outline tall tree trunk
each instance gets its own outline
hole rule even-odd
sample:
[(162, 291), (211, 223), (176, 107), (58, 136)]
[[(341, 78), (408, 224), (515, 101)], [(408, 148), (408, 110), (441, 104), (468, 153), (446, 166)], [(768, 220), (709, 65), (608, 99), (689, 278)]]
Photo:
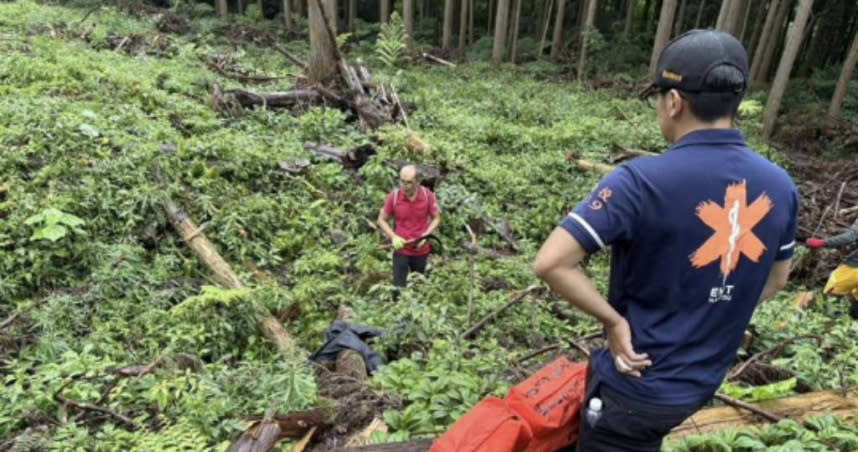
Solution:
[(763, 136), (767, 139), (771, 137), (784, 92), (799, 48), (805, 33), (804, 32), (813, 4), (813, 0), (799, 0), (799, 8), (781, 58), (771, 90), (765, 108), (763, 122)]
[(304, 5), (304, 0), (295, 0), (294, 7), (296, 16), (304, 17), (304, 10), (303, 3)]
[[(745, 41), (745, 38), (752, 10), (753, 1), (746, 0), (746, 5), (741, 22), (741, 30), (738, 39), (741, 41)], [(765, 1), (763, 0), (758, 0), (760, 5), (764, 5)], [(759, 14), (756, 15), (759, 17)]]
[(649, 28), (650, 11), (652, 4), (651, 0), (646, 0), (644, 6), (641, 24), (640, 28), (644, 30), (648, 30)]
[(706, 0), (702, 0), (698, 8), (697, 14), (694, 27), (695, 29), (699, 29), (701, 27), (703, 14), (705, 10), (706, 4)]
[[(540, 43), (538, 50), (538, 57), (541, 59), (543, 52), (549, 26), (551, 14), (553, 7), (554, 0), (548, 0), (548, 5), (545, 14), (543, 23), (541, 24), (542, 28)], [(581, 0), (585, 2), (588, 0)]]
[(469, 0), (469, 6), (468, 10), (469, 18), (468, 20), (469, 24), (469, 30), (468, 41), (469, 45), (474, 43), (475, 37), (475, 0)]
[(556, 60), (563, 46), (563, 29), (565, 14), (565, 8), (566, 0), (557, 0), (557, 11), (555, 19), (552, 44), (550, 55), (551, 60)]
[(487, 32), (492, 34), (493, 30), (494, 18), (495, 14), (494, 9), (494, 0), (488, 0), (488, 25)]
[[(634, 15), (636, 10), (637, 2), (636, 0), (629, 0), (627, 4), (624, 31), (624, 36), (628, 38), (633, 31)], [(585, 0), (578, 0), (583, 1)]]
[(226, 18), (228, 15), (228, 9), (227, 0), (216, 0), (216, 9), (218, 17), (222, 18)]
[(657, 68), (658, 59), (662, 51), (670, 39), (672, 26), (677, 5), (676, 0), (664, 0), (660, 14), (654, 45), (652, 52), (649, 70), (650, 75), (654, 74)]
[(716, 29), (720, 30), (725, 31), (725, 21), (729, 13), (730, 8), (733, 6), (734, 0), (723, 0), (720, 8), (718, 17), (716, 23)]
[(417, 0), (416, 8), (417, 16), (417, 21), (418, 27), (422, 28), (425, 23), (425, 2), (430, 0)]
[(684, 26), (687, 3), (687, 0), (682, 0), (680, 4), (679, 10), (677, 14), (674, 26), (673, 25), (672, 35), (678, 35), (684, 31)]
[(509, 0), (498, 0), (495, 24), (494, 41), (493, 45), (492, 60), (494, 65), (500, 65), (503, 59), (505, 51), (505, 40), (508, 26), (509, 8)]
[(461, 0), (460, 5), (460, 15), (458, 43), (458, 48), (459, 58), (463, 61), (465, 57), (465, 51), (467, 36), (467, 30), (469, 7), (469, 0)]
[(520, 28), (520, 24), (522, 5), (522, 0), (515, 0), (514, 16), (513, 23), (512, 32), (512, 36), (511, 55), (510, 60), (513, 64), (517, 64), (518, 52), (518, 47)]
[(408, 49), (412, 48), (414, 41), (414, 0), (403, 0), (403, 20), (407, 37), (406, 38)]
[(769, 42), (775, 34), (775, 21), (783, 2), (788, 0), (771, 0), (762, 29), (759, 40), (754, 50), (749, 79), (751, 81), (757, 81), (759, 70), (765, 55), (767, 48)]
[[(334, 38), (336, 34), (336, 0), (308, 0), (308, 13), (310, 37), (310, 53), (308, 69), (308, 79), (312, 82), (322, 82), (336, 73), (338, 64), (336, 56), (337, 55)], [(326, 28), (325, 17), (328, 21)], [(324, 7), (324, 14), (320, 8)]]
[(812, 27), (813, 32), (802, 70), (803, 74), (809, 74), (811, 69), (823, 67), (827, 58), (827, 55), (831, 48), (836, 46), (835, 44), (846, 40), (842, 38), (850, 35), (842, 35), (842, 31), (837, 28), (840, 23), (840, 15), (845, 12), (839, 7), (846, 2), (832, 4), (830, 1), (825, 3), (825, 8), (818, 17), (815, 26)]
[(256, 5), (259, 12), (260, 16), (264, 18), (263, 9), (263, 1), (261, 0), (257, 0)]
[(597, 0), (586, 0), (588, 3), (585, 18), (585, 23), (582, 29), (581, 44), (581, 48), (578, 65), (578, 77), (579, 81), (585, 80), (586, 76), (587, 50), (589, 34), (594, 22), (594, 18), (597, 7)]
[(761, 61), (756, 76), (755, 81), (763, 81), (767, 80), (774, 57), (776, 51), (779, 47), (781, 41), (784, 36), (784, 30), (791, 6), (793, 0), (783, 0), (779, 6), (777, 14), (775, 18), (771, 36), (763, 52)]
[(442, 41), (442, 49), (449, 50), (452, 45), (453, 28), (454, 6), (454, 0), (445, 0), (444, 11), (444, 17)]
[(755, 51), (764, 28), (765, 20), (768, 19), (768, 11), (772, 6), (772, 0), (765, 0), (760, 2), (760, 8), (755, 17), (755, 19), (751, 26), (753, 27), (753, 33), (750, 39), (747, 43), (746, 48), (748, 51), (748, 55), (752, 62), (755, 55)]
[(748, 4), (748, 0), (734, 0), (730, 10), (728, 11), (728, 15), (725, 26), (728, 28), (728, 32), (738, 39), (741, 39), (742, 26)]
[(292, 11), (291, 4), (292, 0), (282, 0), (283, 12), (284, 22), (285, 28), (287, 33), (293, 33), (293, 28)]
[(856, 33), (852, 43), (851, 48), (847, 57), (843, 64), (842, 70), (828, 110), (828, 114), (831, 118), (835, 118), (839, 117), (841, 107), (844, 100), (848, 84), (852, 78), (855, 67), (858, 60), (858, 33)]
[(355, 23), (357, 12), (357, 0), (348, 0), (348, 15), (347, 28), (350, 33), (355, 33)]
[[(389, 19), (390, 12), (391, 0), (380, 0), (379, 4), (380, 8), (380, 22), (387, 23)], [(308, 1), (314, 1), (310, 0)]]

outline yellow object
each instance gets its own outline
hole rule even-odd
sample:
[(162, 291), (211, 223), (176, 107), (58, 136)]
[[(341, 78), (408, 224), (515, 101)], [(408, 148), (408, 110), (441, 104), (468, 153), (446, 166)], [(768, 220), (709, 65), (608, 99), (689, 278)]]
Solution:
[(851, 295), (858, 302), (858, 268), (841, 264), (831, 273), (824, 289), (824, 294), (839, 296)]
[(392, 240), (393, 250), (398, 250), (402, 249), (405, 245), (406, 241), (404, 238), (398, 236), (394, 236)]

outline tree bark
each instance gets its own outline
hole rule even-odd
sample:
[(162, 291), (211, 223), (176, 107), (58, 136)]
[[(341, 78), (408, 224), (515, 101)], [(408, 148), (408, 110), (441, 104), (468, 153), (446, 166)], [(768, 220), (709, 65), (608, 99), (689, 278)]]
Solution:
[(414, 39), (413, 40), (414, 32), (414, 0), (403, 0), (403, 19), (406, 33), (406, 37), (407, 45), (409, 49), (413, 47)]
[[(753, 2), (748, 0), (746, 0), (746, 4), (742, 19), (741, 20), (741, 30), (738, 37), (739, 41), (744, 41), (746, 34), (751, 14)], [(765, 0), (759, 0), (759, 4), (764, 6)], [(759, 17), (759, 14), (756, 16)]]
[(684, 20), (686, 12), (687, 4), (687, 0), (681, 0), (679, 8), (671, 34), (672, 36), (680, 34), (684, 29)]
[(765, 22), (768, 18), (768, 11), (772, 8), (773, 0), (765, 0), (760, 2), (761, 6), (756, 16), (752, 26), (753, 28), (753, 33), (750, 39), (747, 43), (746, 47), (750, 61), (752, 61), (755, 56), (756, 48), (759, 42), (762, 32), (765, 27)]
[(473, 43), (475, 38), (474, 33), (475, 35), (475, 12), (474, 14), (475, 8), (475, 0), (469, 0), (468, 14), (469, 16), (468, 23), (469, 21), (468, 41), (469, 45)]
[(355, 23), (357, 12), (357, 0), (348, 0), (348, 10), (347, 15), (348, 13), (347, 28), (348, 32), (353, 33), (355, 32)]
[[(163, 206), (170, 222), (186, 243), (206, 266), (214, 273), (217, 280), (225, 287), (231, 289), (241, 289), (244, 285), (202, 231), (188, 216), (185, 212), (179, 209), (171, 200), (167, 200)], [(291, 337), (279, 321), (275, 318), (262, 306), (251, 300), (252, 307), (260, 322), (260, 328), (264, 336), (273, 342), (281, 353), (288, 358), (295, 358), (295, 346)], [(159, 172), (155, 179), (161, 179)]]
[[(634, 20), (634, 16), (636, 11), (637, 1), (635, 0), (629, 0), (627, 5), (624, 30), (624, 35), (627, 39), (633, 31)], [(583, 1), (585, 0), (578, 0)]]
[(494, 42), (493, 46), (492, 59), (494, 65), (500, 65), (503, 59), (505, 48), (505, 39), (508, 25), (509, 9), (509, 0), (498, 0), (497, 11), (495, 23)]
[(851, 46), (848, 56), (844, 62), (838, 82), (828, 110), (828, 115), (832, 118), (838, 118), (842, 104), (845, 98), (848, 84), (852, 78), (858, 57), (858, 33), (856, 33)]
[(566, 0), (558, 0), (553, 33), (552, 47), (550, 53), (550, 59), (554, 61), (557, 59), (563, 46), (563, 29), (565, 14), (565, 10)]
[(700, 28), (703, 15), (706, 5), (706, 0), (702, 0), (698, 8), (694, 27), (695, 29), (699, 29)]
[(789, 15), (788, 13), (792, 2), (791, 0), (782, 0), (775, 18), (769, 39), (764, 49), (759, 67), (757, 69), (756, 78), (753, 78), (754, 81), (763, 81), (767, 80), (776, 49), (778, 49), (782, 38), (784, 34), (785, 23)]
[(727, 18), (729, 14), (729, 11), (732, 7), (735, 0), (723, 0), (720, 8), (718, 17), (716, 23), (716, 29), (724, 31), (728, 31), (725, 28), (725, 23)]
[(444, 9), (444, 16), (442, 40), (442, 49), (447, 50), (451, 48), (452, 44), (454, 12), (455, 11), (454, 0), (445, 0)]
[(293, 27), (292, 14), (291, 1), (293, 0), (283, 0), (282, 4), (283, 8), (283, 13), (285, 29), (286, 29), (287, 33), (293, 33)]
[(227, 0), (216, 0), (216, 9), (218, 17), (222, 18), (226, 18), (228, 15), (228, 9)]
[(651, 57), (649, 71), (650, 75), (654, 74), (657, 68), (658, 59), (662, 51), (670, 39), (672, 26), (677, 5), (675, 0), (665, 0), (662, 5), (655, 41)]
[[(336, 47), (333, 38), (336, 34), (336, 0), (308, 0), (308, 14), (310, 33), (310, 55), (308, 67), (308, 79), (312, 82), (320, 82), (326, 80), (336, 73), (338, 64)], [(328, 23), (326, 28), (325, 17), (327, 17)], [(323, 16), (322, 9), (323, 4), (325, 11)]]
[(768, 43), (774, 35), (774, 23), (782, 2), (787, 0), (771, 0), (762, 29), (759, 40), (755, 48), (752, 61), (749, 80), (754, 81), (758, 79), (757, 75), (763, 59), (766, 52)]
[(743, 24), (743, 20), (746, 15), (746, 11), (749, 4), (748, 0), (734, 0), (728, 16), (726, 25), (729, 31), (728, 32), (741, 41), (741, 36)]
[[(387, 23), (389, 19), (390, 12), (391, 0), (380, 0), (379, 4), (380, 8), (380, 22)], [(312, 1), (314, 0), (309, 0)]]
[(804, 32), (813, 4), (813, 0), (799, 0), (799, 8), (780, 61), (773, 85), (770, 91), (765, 110), (763, 121), (763, 136), (767, 139), (771, 137), (784, 92), (799, 48), (804, 36)]
[(514, 18), (513, 23), (512, 32), (512, 36), (511, 53), (510, 60), (513, 64), (517, 64), (518, 52), (518, 48), (520, 28), (520, 24), (522, 5), (522, 0), (515, 0)]
[(593, 25), (597, 4), (597, 0), (588, 0), (587, 11), (585, 17), (585, 24), (582, 28), (581, 50), (578, 65), (578, 78), (580, 82), (585, 79), (586, 71), (588, 36)]
[(460, 5), (460, 14), (458, 51), (460, 60), (464, 61), (465, 55), (465, 50), (467, 39), (467, 29), (469, 8), (469, 0), (461, 0)]
[(300, 17), (304, 17), (304, 0), (294, 0), (294, 5), (295, 14)]
[[(548, 0), (547, 8), (546, 8), (542, 23), (541, 24), (542, 30), (540, 42), (538, 50), (538, 56), (541, 60), (543, 53), (543, 51), (546, 39), (550, 21), (551, 13), (553, 9), (554, 0)], [(587, 0), (580, 0), (585, 2), (589, 0)]]

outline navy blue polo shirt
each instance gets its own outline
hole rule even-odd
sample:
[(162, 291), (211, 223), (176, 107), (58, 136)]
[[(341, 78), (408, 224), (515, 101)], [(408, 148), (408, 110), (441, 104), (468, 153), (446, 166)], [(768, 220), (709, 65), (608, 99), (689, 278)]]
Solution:
[(614, 170), (560, 223), (589, 254), (610, 246), (612, 255), (608, 301), (630, 324), (635, 352), (648, 354), (653, 363), (638, 379), (617, 372), (607, 349), (598, 349), (591, 357), (593, 368), (606, 385), (628, 397), (662, 405), (687, 405), (700, 403), (711, 397), (720, 385), (736, 353), (774, 262), (793, 256), (798, 202), (797, 189), (785, 171), (748, 148), (741, 133), (733, 128), (695, 131), (682, 137), (668, 151), (658, 156), (636, 158)]

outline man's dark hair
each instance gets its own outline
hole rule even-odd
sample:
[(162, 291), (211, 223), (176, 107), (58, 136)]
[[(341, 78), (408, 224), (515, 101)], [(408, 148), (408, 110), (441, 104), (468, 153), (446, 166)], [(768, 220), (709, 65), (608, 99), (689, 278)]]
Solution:
[(713, 68), (706, 76), (703, 82), (703, 90), (699, 92), (687, 92), (681, 91), (682, 97), (686, 99), (693, 115), (704, 122), (711, 122), (718, 119), (735, 117), (746, 89), (744, 77), (741, 71), (734, 66), (725, 64)]

